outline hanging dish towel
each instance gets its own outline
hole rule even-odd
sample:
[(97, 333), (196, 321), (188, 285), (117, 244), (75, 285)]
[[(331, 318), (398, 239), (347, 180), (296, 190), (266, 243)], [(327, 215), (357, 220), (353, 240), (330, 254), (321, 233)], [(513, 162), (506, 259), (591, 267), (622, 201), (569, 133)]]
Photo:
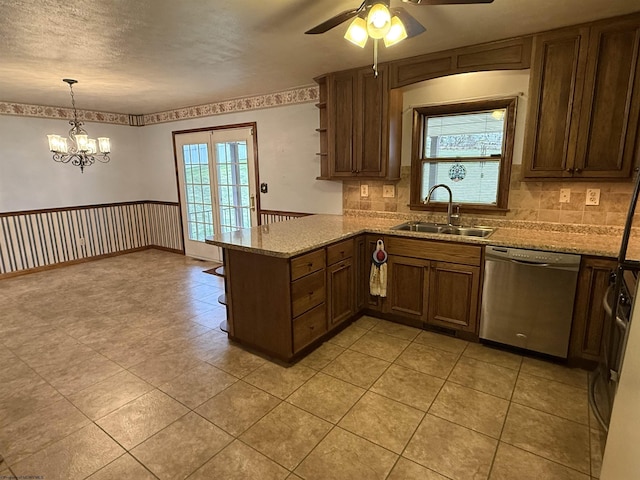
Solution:
[(373, 253), (372, 263), (370, 275), (370, 294), (375, 296), (386, 297), (387, 291), (387, 254), (385, 250), (383, 241), (381, 239), (376, 242), (376, 249)]

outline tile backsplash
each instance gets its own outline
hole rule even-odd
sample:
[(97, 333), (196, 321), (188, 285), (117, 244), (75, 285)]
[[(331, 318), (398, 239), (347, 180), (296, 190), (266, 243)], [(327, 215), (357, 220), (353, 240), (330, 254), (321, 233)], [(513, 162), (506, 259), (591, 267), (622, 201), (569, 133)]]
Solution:
[[(480, 217), (573, 224), (623, 226), (633, 190), (633, 181), (607, 182), (521, 181), (521, 165), (513, 165), (512, 169), (508, 208), (508, 212), (500, 214), (473, 214), (476, 218)], [(383, 198), (383, 185), (394, 183), (387, 181), (368, 180), (343, 182), (343, 210), (352, 210), (407, 213), (414, 213), (418, 216), (429, 212), (412, 212), (409, 208), (410, 166), (402, 166), (401, 171), (401, 179), (395, 183), (395, 198)], [(600, 189), (600, 204), (596, 206), (585, 205), (586, 191), (591, 188)], [(560, 203), (560, 189), (570, 189), (570, 202)], [(368, 185), (369, 197), (360, 197), (360, 184)], [(461, 211), (463, 218), (465, 214), (463, 205)], [(640, 211), (635, 215), (640, 216)]]

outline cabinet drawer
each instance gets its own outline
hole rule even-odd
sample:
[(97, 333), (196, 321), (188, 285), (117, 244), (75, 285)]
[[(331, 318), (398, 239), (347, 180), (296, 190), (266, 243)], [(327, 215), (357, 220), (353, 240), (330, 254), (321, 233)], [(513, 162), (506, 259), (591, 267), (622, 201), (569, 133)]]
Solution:
[(353, 239), (348, 240), (344, 241), (331, 245), (327, 247), (327, 265), (332, 265), (337, 262), (353, 256)]
[(323, 303), (293, 321), (293, 343), (294, 353), (308, 345), (327, 331), (326, 320), (326, 304)]
[(320, 271), (299, 279), (291, 284), (292, 314), (294, 318), (309, 310), (325, 301), (325, 272), (324, 269)]
[(294, 281), (304, 276), (317, 271), (325, 267), (325, 251), (323, 248), (312, 252), (293, 259), (291, 261), (291, 280)]
[(462, 264), (476, 266), (480, 266), (482, 247), (478, 246), (428, 240), (415, 240), (390, 236), (385, 239), (386, 250), (389, 255), (396, 255)]

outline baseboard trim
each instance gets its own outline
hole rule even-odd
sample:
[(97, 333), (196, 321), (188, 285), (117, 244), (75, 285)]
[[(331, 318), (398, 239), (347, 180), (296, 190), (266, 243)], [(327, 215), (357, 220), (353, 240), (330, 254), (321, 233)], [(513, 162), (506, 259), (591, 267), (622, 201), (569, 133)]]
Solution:
[(11, 272), (0, 274), (0, 280), (46, 271), (69, 266), (122, 255), (152, 249), (160, 250), (172, 253), (181, 254), (185, 253), (181, 250), (152, 245), (148, 246), (138, 247), (105, 254), (78, 259), (42, 266)]

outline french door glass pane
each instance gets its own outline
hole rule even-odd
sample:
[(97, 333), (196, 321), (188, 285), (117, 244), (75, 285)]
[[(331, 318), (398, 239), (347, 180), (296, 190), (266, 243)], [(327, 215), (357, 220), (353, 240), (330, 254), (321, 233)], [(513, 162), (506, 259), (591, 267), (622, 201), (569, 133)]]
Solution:
[(218, 194), (221, 227), (222, 233), (251, 227), (250, 202), (247, 148), (246, 141), (230, 141), (226, 142), (215, 143), (218, 178)]
[(212, 218), (212, 201), (209, 172), (209, 164), (208, 145), (204, 144), (192, 144), (183, 146), (186, 200), (189, 240), (204, 242), (206, 237), (214, 234)]

